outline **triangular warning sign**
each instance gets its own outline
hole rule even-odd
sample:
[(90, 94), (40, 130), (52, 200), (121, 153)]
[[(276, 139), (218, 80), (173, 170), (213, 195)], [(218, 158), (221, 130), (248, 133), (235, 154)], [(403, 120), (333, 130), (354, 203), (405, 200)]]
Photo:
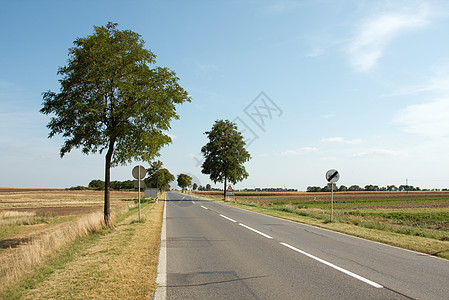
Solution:
[(233, 192), (234, 190), (230, 184), (227, 189), (228, 192)]

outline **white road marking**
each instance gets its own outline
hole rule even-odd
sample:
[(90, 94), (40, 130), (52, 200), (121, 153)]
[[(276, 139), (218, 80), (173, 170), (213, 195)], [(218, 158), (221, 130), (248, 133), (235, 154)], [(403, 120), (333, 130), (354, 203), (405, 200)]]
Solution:
[(263, 236), (269, 239), (273, 239), (274, 238), (270, 236), (257, 230), (250, 227), (241, 223), (239, 223), (239, 225), (246, 228)]
[[(163, 223), (162, 225), (161, 240), (159, 258), (158, 271), (158, 275), (156, 281), (157, 284), (159, 285), (156, 291), (154, 299), (157, 300), (165, 300), (167, 297), (167, 239), (166, 235), (167, 219), (167, 202), (164, 202)], [(164, 201), (166, 200), (166, 193), (165, 197)]]
[(235, 223), (238, 222), (228, 217), (221, 214), (220, 215), (220, 216), (226, 219)]
[(190, 201), (194, 204), (196, 203), (194, 201)]
[(207, 210), (208, 208), (201, 205), (202, 208)]
[(324, 264), (333, 268), (350, 276), (366, 283), (376, 288), (383, 288), (383, 286), (377, 283), (367, 279), (363, 277), (335, 265), (317, 257), (310, 254), (306, 252), (292, 246), (288, 244), (281, 242), (280, 244), (289, 248), (297, 252), (307, 256)]

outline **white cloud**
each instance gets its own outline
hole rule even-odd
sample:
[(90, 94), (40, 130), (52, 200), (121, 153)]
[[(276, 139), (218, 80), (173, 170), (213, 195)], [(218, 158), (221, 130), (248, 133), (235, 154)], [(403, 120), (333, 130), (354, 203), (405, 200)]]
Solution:
[(305, 55), (308, 57), (317, 57), (323, 55), (325, 52), (326, 51), (322, 48), (318, 47), (314, 47), (310, 52)]
[(320, 141), (321, 142), (341, 143), (350, 144), (361, 144), (362, 142), (362, 140), (360, 139), (353, 139), (347, 140), (341, 137), (330, 137), (328, 138), (321, 138)]
[(345, 141), (344, 140), (342, 137), (332, 137), (330, 138), (322, 138), (321, 137), (320, 142), (337, 142), (341, 143)]
[(334, 113), (331, 113), (323, 115), (322, 114), (322, 118), (325, 119), (330, 119), (335, 117), (337, 115)]
[(218, 67), (216, 65), (212, 64), (207, 64), (201, 63), (197, 61), (195, 61), (195, 65), (197, 69), (198, 70), (203, 74), (207, 74), (212, 72), (218, 70)]
[(394, 121), (403, 125), (404, 126), (403, 130), (407, 132), (429, 137), (445, 137), (449, 136), (449, 96), (432, 102), (427, 103), (410, 105), (400, 112), (397, 116)]
[(298, 149), (292, 150), (287, 150), (281, 153), (282, 156), (295, 156), (310, 153), (318, 152), (319, 150), (318, 148), (312, 147), (303, 147)]
[(430, 15), (428, 5), (425, 3), (420, 5), (408, 6), (413, 8), (409, 9), (405, 9), (395, 12), (382, 13), (365, 20), (360, 25), (355, 36), (346, 49), (352, 63), (355, 68), (360, 71), (369, 71), (374, 67), (383, 54), (385, 49), (389, 43), (400, 35), (407, 31), (424, 27), (429, 23)]
[(444, 77), (446, 78), (436, 78), (432, 79), (429, 83), (424, 85), (412, 86), (406, 87), (401, 89), (393, 95), (407, 95), (419, 93), (432, 92), (448, 92), (449, 90), (449, 77)]
[(402, 151), (397, 151), (385, 149), (372, 149), (370, 150), (361, 152), (353, 154), (354, 159), (355, 158), (362, 158), (381, 157), (388, 157), (407, 156), (408, 154), (409, 153)]
[(402, 87), (398, 89), (392, 93), (383, 95), (387, 97), (390, 96), (398, 96), (411, 95), (425, 93), (431, 93), (437, 95), (445, 95), (449, 94), (449, 64), (445, 63), (441, 71), (437, 72), (433, 77), (420, 79), (420, 82), (425, 82), (418, 85), (414, 85)]

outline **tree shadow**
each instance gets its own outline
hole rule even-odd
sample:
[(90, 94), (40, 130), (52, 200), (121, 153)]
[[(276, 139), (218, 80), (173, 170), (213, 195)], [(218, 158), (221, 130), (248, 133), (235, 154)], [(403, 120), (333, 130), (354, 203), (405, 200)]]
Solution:
[(30, 237), (26, 237), (28, 238), (18, 238), (1, 240), (0, 243), (0, 249), (17, 248), (19, 245), (26, 244), (32, 241), (32, 238)]

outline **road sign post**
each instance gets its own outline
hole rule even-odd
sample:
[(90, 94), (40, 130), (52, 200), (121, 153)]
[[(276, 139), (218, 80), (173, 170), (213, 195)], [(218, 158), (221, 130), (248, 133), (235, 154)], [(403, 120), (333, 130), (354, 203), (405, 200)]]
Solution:
[[(234, 190), (231, 185), (229, 185), (226, 191), (226, 198), (227, 198), (228, 195), (234, 195), (234, 201), (236, 204), (236, 200)], [(226, 200), (228, 199), (224, 199)]]
[(333, 184), (331, 184), (331, 214), (330, 221), (333, 222)]
[(334, 169), (332, 169), (327, 171), (325, 176), (327, 181), (328, 181), (331, 189), (331, 207), (330, 222), (334, 221), (333, 220), (333, 193), (335, 185), (335, 181), (336, 183), (338, 181), (340, 176), (338, 171)]
[(138, 213), (139, 223), (141, 220), (141, 216), (140, 197), (140, 191), (143, 180), (140, 179), (143, 179), (145, 176), (146, 170), (143, 166), (139, 165), (133, 168), (132, 173), (133, 177), (135, 178), (137, 182), (138, 194)]

